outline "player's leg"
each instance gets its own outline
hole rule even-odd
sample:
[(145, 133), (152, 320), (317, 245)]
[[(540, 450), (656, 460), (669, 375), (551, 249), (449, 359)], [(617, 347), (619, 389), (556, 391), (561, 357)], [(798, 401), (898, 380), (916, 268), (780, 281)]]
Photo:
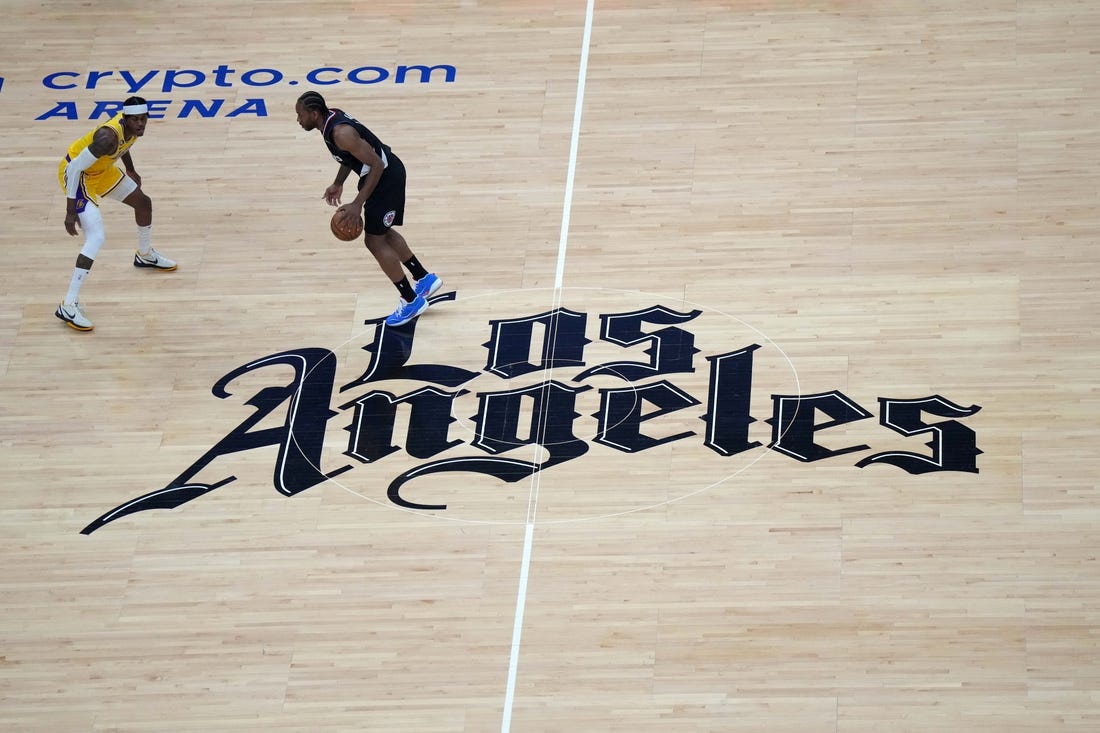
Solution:
[(86, 316), (79, 302), (79, 294), (85, 280), (89, 274), (95, 259), (105, 240), (105, 235), (102, 216), (99, 207), (82, 196), (82, 204), (78, 205), (78, 220), (85, 240), (76, 261), (68, 290), (62, 302), (55, 312), (55, 316), (74, 329), (82, 331), (91, 331), (94, 326)]
[(387, 241), (413, 279), (414, 290), (417, 295), (428, 298), (442, 286), (441, 278), (426, 269), (411, 250), (403, 236), (394, 228), (402, 225), (406, 199), (406, 186), (407, 174), (403, 162), (390, 151), (387, 168), (372, 198), (379, 200), (381, 208), (386, 218), (386, 232)]
[(417, 295), (404, 272), (398, 254), (390, 244), (385, 234), (365, 233), (364, 240), (367, 248), (375, 258), (384, 273), (394, 285), (400, 296), (398, 305), (394, 312), (386, 318), (386, 323), (391, 326), (399, 326), (411, 320), (428, 308), (427, 300), (422, 296)]
[(402, 295), (412, 296), (413, 292), (402, 266), (402, 262), (394, 248), (392, 247), (386, 234), (365, 233), (364, 238), (365, 246), (375, 259), (385, 275), (395, 286)]
[(386, 324), (393, 326), (403, 325), (427, 309), (428, 303), (425, 297), (418, 295), (403, 270), (401, 258), (388, 233), (388, 227), (382, 223), (382, 218), (375, 216), (370, 218), (365, 217), (365, 226), (364, 243), (376, 260), (386, 277), (393, 283), (399, 294), (399, 303), (394, 312), (386, 318)]
[(161, 254), (152, 247), (152, 202), (136, 182), (128, 176), (124, 175), (118, 184), (106, 195), (131, 207), (134, 211), (138, 234), (138, 243), (133, 262), (135, 267), (166, 271), (171, 271), (177, 269), (177, 263)]
[[(395, 177), (388, 167), (371, 196), (364, 204), (363, 211), (365, 245), (374, 257), (385, 274), (398, 290), (400, 297), (397, 308), (386, 320), (387, 325), (398, 326), (408, 322), (428, 308), (427, 299), (416, 293), (403, 268), (401, 255), (409, 252), (402, 238), (395, 239), (391, 229), (398, 217), (398, 206), (403, 203), (403, 186), (400, 175)], [(361, 178), (358, 184), (361, 188), (365, 179)]]
[(435, 274), (428, 271), (420, 262), (413, 252), (400, 232), (391, 227), (385, 234), (387, 244), (413, 278), (413, 288), (417, 295), (427, 298), (434, 294), (442, 285), (441, 279)]
[[(376, 238), (367, 245), (383, 265), (387, 275), (399, 290), (402, 299), (397, 311), (409, 304), (415, 305), (415, 315), (402, 319), (397, 319), (398, 312), (390, 317), (403, 322), (409, 320), (427, 308), (427, 297), (442, 285), (438, 278), (431, 277), (412, 252), (403, 236), (393, 228), (402, 224), (405, 201), (405, 168), (396, 156), (390, 155), (388, 165), (371, 196), (364, 205), (364, 230), (367, 236)], [(408, 268), (415, 281), (411, 286), (403, 268)], [(410, 299), (409, 290), (413, 293)]]

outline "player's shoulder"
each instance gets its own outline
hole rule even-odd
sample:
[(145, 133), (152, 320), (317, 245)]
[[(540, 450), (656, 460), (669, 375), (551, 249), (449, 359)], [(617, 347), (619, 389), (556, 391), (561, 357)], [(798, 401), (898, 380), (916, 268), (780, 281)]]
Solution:
[(93, 133), (93, 139), (100, 140), (116, 140), (120, 137), (118, 131), (108, 122), (97, 127)]
[(345, 115), (334, 115), (330, 121), (328, 126), (333, 136), (358, 136), (357, 125), (357, 121)]
[(341, 123), (342, 122), (357, 125), (364, 125), (357, 118), (343, 110), (334, 108), (334, 109), (329, 110), (335, 113)]

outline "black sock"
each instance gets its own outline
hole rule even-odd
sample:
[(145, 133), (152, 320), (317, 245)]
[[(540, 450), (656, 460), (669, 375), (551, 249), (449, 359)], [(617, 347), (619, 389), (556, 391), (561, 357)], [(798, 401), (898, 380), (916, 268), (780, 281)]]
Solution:
[(402, 278), (402, 280), (394, 284), (403, 300), (408, 303), (411, 303), (417, 297), (407, 278)]
[(414, 279), (419, 280), (428, 274), (426, 270), (414, 255), (410, 259), (403, 263)]

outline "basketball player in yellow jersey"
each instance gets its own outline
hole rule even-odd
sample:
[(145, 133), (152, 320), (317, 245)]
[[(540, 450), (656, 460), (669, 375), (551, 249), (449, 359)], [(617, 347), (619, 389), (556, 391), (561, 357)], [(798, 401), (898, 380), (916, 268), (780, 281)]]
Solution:
[[(176, 263), (157, 252), (151, 245), (152, 204), (150, 199), (141, 189), (141, 178), (134, 168), (129, 150), (144, 133), (148, 119), (148, 105), (142, 97), (131, 97), (124, 102), (122, 112), (73, 142), (59, 167), (59, 181), (67, 199), (65, 230), (76, 237), (78, 223), (84, 234), (84, 244), (78, 256), (68, 291), (54, 314), (75, 330), (90, 331), (94, 325), (85, 315), (78, 299), (80, 289), (105, 239), (100, 203), (104, 197), (120, 201), (134, 209), (138, 233), (138, 244), (133, 263), (135, 267), (167, 271), (176, 270)], [(120, 158), (125, 168), (125, 173), (115, 164)]]

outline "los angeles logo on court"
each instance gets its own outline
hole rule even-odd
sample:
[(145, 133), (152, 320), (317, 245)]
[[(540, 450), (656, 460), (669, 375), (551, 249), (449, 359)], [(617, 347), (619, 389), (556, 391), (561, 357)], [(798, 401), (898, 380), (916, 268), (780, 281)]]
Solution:
[[(598, 309), (594, 314), (562, 306), (514, 318), (480, 321), (467, 315), (450, 322), (432, 312), (397, 329), (369, 319), (358, 351), (364, 363), (339, 364), (335, 350), (315, 347), (292, 349), (254, 359), (225, 374), (211, 387), (214, 398), (227, 399), (235, 383), (269, 374), (279, 377), (243, 402), (252, 412), (164, 487), (129, 500), (92, 521), (81, 532), (87, 535), (125, 516), (150, 510), (176, 508), (236, 481), (229, 468), (235, 457), (261, 449), (277, 449), (273, 478), (274, 489), (289, 497), (330, 481), (347, 486), (357, 473), (370, 477), (357, 492), (376, 493), (378, 500), (409, 511), (448, 512), (448, 503), (431, 495), (434, 487), (476, 484), (472, 492), (558, 474), (580, 484), (568, 471), (595, 450), (622, 466), (624, 476), (636, 473), (633, 463), (662, 452), (661, 465), (681, 459), (713, 486), (750, 466), (764, 454), (809, 464), (871, 449), (868, 444), (828, 445), (827, 431), (873, 417), (872, 413), (837, 389), (802, 395), (794, 365), (767, 336), (735, 318), (693, 307), (674, 308), (652, 300), (626, 312), (613, 307), (623, 299), (591, 297)], [(880, 465), (914, 475), (948, 471), (978, 473), (976, 433), (961, 422), (982, 408), (961, 406), (940, 395), (879, 398), (879, 422), (887, 435), (913, 442), (914, 450), (886, 450), (861, 457), (853, 466)], [(422, 341), (447, 343), (447, 352), (478, 360), (475, 364), (421, 363), (415, 358), (418, 323)], [(664, 479), (652, 483), (664, 494), (688, 491)], [(594, 479), (589, 482), (614, 492), (627, 482)], [(432, 297), (433, 305), (457, 298), (453, 292)], [(754, 432), (771, 429), (766, 445)], [(354, 377), (338, 380), (340, 368)], [(752, 415), (771, 412), (764, 421)], [(333, 410), (334, 392), (342, 396)]]

